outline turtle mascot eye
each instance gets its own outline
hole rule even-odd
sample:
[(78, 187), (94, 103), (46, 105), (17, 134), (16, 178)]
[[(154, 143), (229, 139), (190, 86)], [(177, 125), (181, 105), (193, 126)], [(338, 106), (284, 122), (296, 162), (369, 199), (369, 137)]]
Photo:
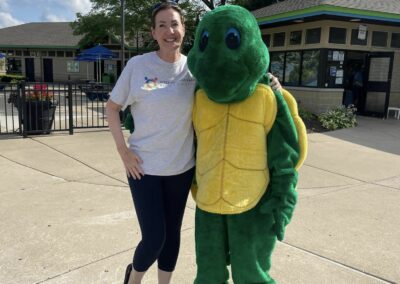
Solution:
[(208, 43), (209, 34), (206, 30), (202, 32), (201, 39), (199, 42), (199, 47), (200, 51), (204, 51)]
[(240, 35), (239, 31), (235, 28), (230, 28), (227, 32), (225, 36), (225, 40), (226, 44), (229, 49), (235, 49), (239, 48), (240, 44)]
[(269, 86), (266, 74), (269, 63), (269, 55), (268, 50), (262, 39), (259, 27), (253, 15), (243, 7), (226, 5), (221, 6), (205, 15), (197, 27), (194, 45), (188, 56), (188, 67), (196, 79), (199, 88), (196, 92), (193, 113), (193, 125), (197, 135), (196, 174), (197, 188), (193, 188), (192, 193), (197, 205), (196, 212), (196, 257), (197, 269), (196, 284), (227, 283), (229, 275), (226, 267), (230, 262), (234, 283), (275, 283), (269, 274), (271, 256), (276, 240), (283, 240), (285, 227), (290, 221), (297, 199), (296, 186), (298, 177), (297, 170), (305, 159), (307, 147), (305, 127), (298, 115), (296, 101), (286, 90), (273, 92)]

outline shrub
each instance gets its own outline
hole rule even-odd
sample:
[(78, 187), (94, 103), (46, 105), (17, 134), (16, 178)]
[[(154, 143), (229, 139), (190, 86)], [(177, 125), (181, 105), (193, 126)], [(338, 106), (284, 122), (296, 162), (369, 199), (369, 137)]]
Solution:
[(357, 125), (356, 116), (355, 111), (356, 113), (356, 107), (350, 107), (340, 106), (318, 116), (318, 119), (321, 123), (323, 127), (329, 130), (333, 130), (345, 128), (353, 127)]
[(313, 114), (310, 112), (300, 107), (298, 109), (299, 115), (303, 121), (305, 121), (313, 119)]
[(6, 74), (4, 75), (0, 75), (0, 82), (4, 82), (6, 83), (10, 82), (12, 83), (21, 81), (25, 79), (25, 77), (21, 75)]

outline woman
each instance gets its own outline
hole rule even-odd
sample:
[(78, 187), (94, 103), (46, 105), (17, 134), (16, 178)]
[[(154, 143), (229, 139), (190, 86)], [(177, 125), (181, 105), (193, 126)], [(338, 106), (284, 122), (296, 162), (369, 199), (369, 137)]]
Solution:
[[(180, 231), (185, 207), (194, 172), (194, 156), (193, 133), (191, 118), (195, 80), (187, 69), (186, 58), (180, 51), (185, 32), (183, 13), (174, 1), (158, 4), (152, 13), (152, 35), (159, 45), (159, 50), (131, 58), (115, 85), (107, 105), (107, 113), (109, 126), (127, 173), (129, 184), (141, 230), (142, 238), (135, 251), (132, 264), (128, 265), (124, 283), (134, 284), (141, 283), (142, 276), (157, 259), (159, 283), (169, 283), (176, 264), (180, 243)], [(135, 125), (135, 130), (128, 140), (129, 148), (126, 146), (120, 125), (119, 111), (130, 105)], [(279, 82), (273, 77), (274, 88), (280, 88)]]
[[(158, 42), (159, 50), (135, 57), (129, 61), (112, 92), (107, 105), (107, 114), (110, 129), (125, 167), (142, 235), (142, 239), (135, 250), (133, 264), (128, 266), (126, 284), (140, 283), (146, 270), (157, 260), (159, 283), (169, 283), (176, 264), (180, 243), (180, 231), (185, 207), (194, 172), (194, 156), (193, 133), (191, 122), (191, 115), (195, 82), (186, 65), (186, 57), (180, 51), (185, 32), (183, 14), (175, 2), (163, 2), (152, 11), (152, 36)], [(126, 146), (120, 125), (119, 111), (130, 104), (135, 124), (135, 130), (128, 140), (130, 148)]]

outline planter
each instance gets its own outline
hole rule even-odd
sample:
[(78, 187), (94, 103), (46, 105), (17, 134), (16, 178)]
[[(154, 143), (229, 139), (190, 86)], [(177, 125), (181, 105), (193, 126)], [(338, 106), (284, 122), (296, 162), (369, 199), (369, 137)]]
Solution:
[[(51, 131), (54, 119), (55, 114), (56, 106), (52, 101), (29, 101), (25, 103), (26, 113), (26, 117), (23, 117), (24, 130), (30, 134), (49, 134)], [(22, 109), (19, 109), (20, 114)]]

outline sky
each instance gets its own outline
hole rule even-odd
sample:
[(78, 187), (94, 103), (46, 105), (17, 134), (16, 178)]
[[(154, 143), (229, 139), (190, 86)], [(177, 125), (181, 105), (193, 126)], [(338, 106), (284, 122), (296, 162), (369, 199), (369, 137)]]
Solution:
[(74, 21), (78, 12), (85, 14), (91, 10), (91, 4), (90, 0), (0, 0), (0, 28), (18, 25), (31, 22), (57, 22)]

